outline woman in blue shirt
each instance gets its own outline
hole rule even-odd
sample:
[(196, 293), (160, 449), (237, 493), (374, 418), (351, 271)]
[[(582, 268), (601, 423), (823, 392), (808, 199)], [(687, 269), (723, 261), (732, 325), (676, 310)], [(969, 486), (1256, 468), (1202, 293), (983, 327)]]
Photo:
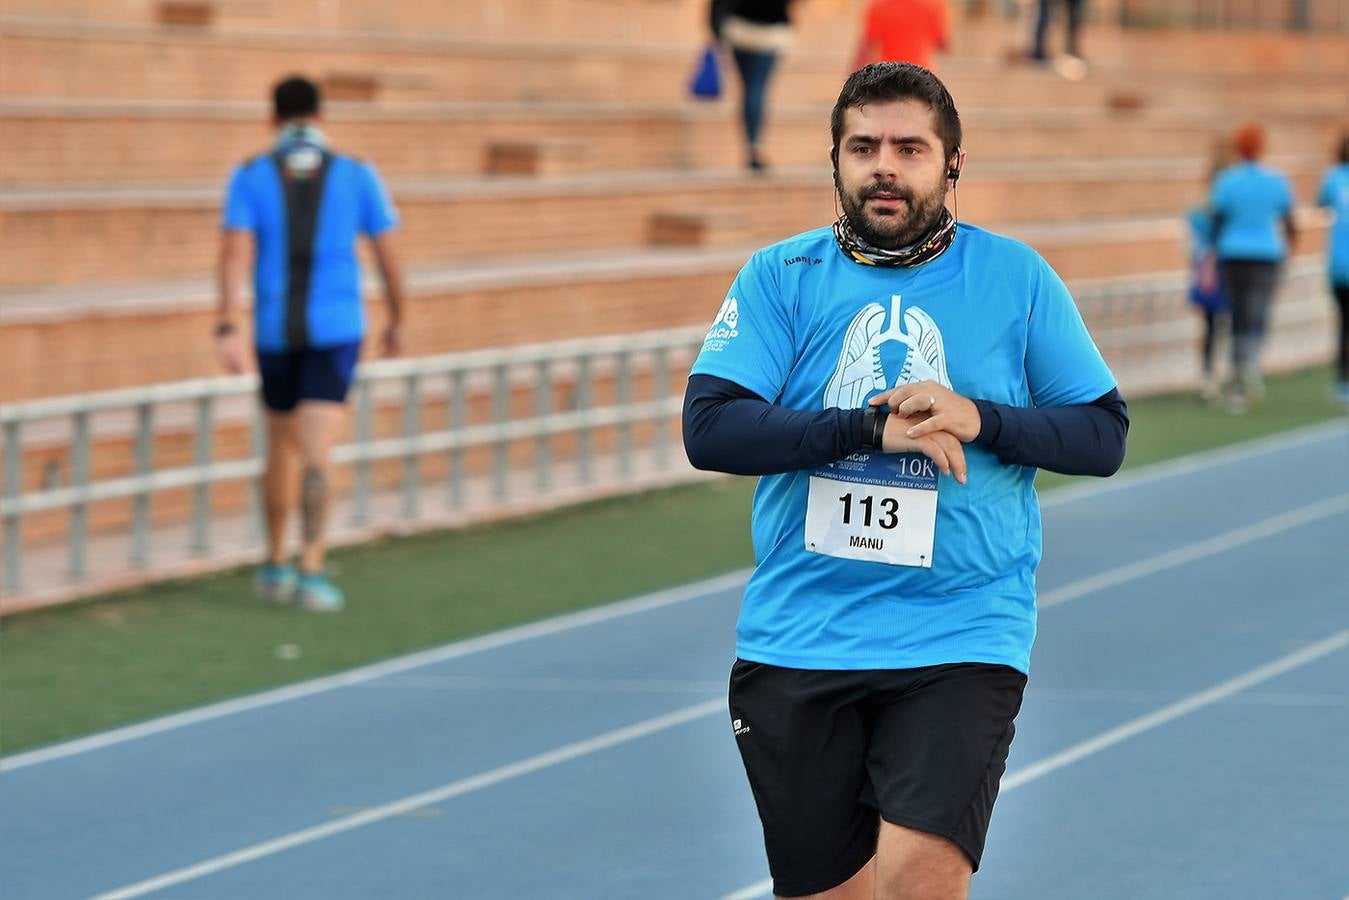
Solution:
[(1330, 233), (1328, 258), (1331, 287), (1337, 302), (1339, 317), (1339, 339), (1337, 361), (1336, 399), (1349, 408), (1349, 132), (1341, 138), (1339, 150), (1339, 163), (1327, 172), (1319, 191), (1318, 204), (1331, 210), (1333, 218)]
[(1280, 268), (1295, 238), (1293, 219), (1293, 193), (1285, 175), (1258, 162), (1264, 148), (1264, 132), (1259, 126), (1247, 125), (1238, 131), (1233, 142), (1241, 161), (1225, 170), (1214, 184), (1210, 205), (1215, 221), (1215, 243), (1222, 283), (1232, 310), (1233, 354), (1234, 374), (1230, 401), (1235, 412), (1262, 401), (1264, 391), (1259, 356), (1266, 330), (1269, 309), (1278, 281)]

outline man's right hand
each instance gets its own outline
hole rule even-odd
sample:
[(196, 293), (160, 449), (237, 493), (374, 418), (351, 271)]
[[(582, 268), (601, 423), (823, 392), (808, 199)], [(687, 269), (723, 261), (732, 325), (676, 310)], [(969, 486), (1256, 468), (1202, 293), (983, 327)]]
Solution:
[(921, 452), (933, 461), (944, 474), (953, 475), (958, 483), (965, 484), (967, 479), (967, 467), (962, 442), (947, 431), (936, 431), (914, 438), (907, 437), (908, 429), (928, 418), (929, 414), (921, 413), (906, 417), (891, 413), (887, 418), (882, 438), (882, 453)]
[(246, 352), (242, 336), (237, 330), (216, 336), (216, 348), (218, 357), (223, 368), (231, 374), (239, 374), (245, 372)]

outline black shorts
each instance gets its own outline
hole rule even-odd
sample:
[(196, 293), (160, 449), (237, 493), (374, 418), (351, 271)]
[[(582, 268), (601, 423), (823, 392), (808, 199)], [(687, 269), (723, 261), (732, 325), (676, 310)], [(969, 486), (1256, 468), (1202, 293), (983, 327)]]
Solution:
[(737, 659), (731, 670), (729, 702), (733, 728), (763, 825), (767, 853), (776, 893), (785, 897), (816, 893), (843, 884), (876, 853), (879, 819), (944, 837), (957, 844), (977, 871), (1027, 678), (1008, 666), (968, 663), (898, 670), (824, 671), (789, 669)]
[(269, 410), (276, 412), (292, 412), (302, 401), (311, 400), (341, 403), (345, 401), (354, 376), (361, 348), (360, 341), (329, 348), (278, 352), (256, 351), (264, 403)]

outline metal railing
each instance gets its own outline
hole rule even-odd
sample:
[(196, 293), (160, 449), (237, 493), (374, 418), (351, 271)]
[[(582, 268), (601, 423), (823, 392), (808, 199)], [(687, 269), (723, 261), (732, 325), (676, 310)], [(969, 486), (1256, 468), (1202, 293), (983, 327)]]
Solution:
[[(492, 499), (506, 501), (512, 489), (511, 447), (522, 443), (532, 446), (532, 497), (555, 490), (553, 443), (561, 435), (575, 435), (575, 478), (584, 486), (597, 480), (595, 434), (607, 429), (613, 436), (609, 482), (627, 483), (635, 479), (635, 424), (654, 423), (646, 448), (649, 466), (665, 470), (684, 457), (668, 433), (681, 409), (684, 371), (702, 343), (704, 328), (684, 328), (362, 364), (354, 387), (355, 441), (334, 448), (334, 462), (352, 466), (350, 497), (355, 526), (370, 524), (376, 487), (372, 467), (382, 460), (401, 460), (401, 515), (410, 521), (420, 517), (424, 492), (419, 462), (435, 454), (446, 454), (448, 507), (462, 509), (467, 479), (466, 454), (474, 448), (489, 448)], [(67, 576), (76, 583), (88, 575), (89, 510), (93, 503), (130, 500), (130, 565), (142, 569), (152, 562), (152, 496), (169, 490), (191, 489), (190, 530), (193, 553), (208, 557), (212, 550), (212, 486), (239, 479), (253, 483), (249, 514), (262, 533), (261, 479), (266, 452), (266, 432), (261, 412), (252, 411), (248, 456), (237, 459), (214, 459), (220, 407), (232, 401), (236, 411), (255, 407), (256, 375), (194, 380), (13, 404), (0, 408), (4, 442), (4, 485), (0, 497), (0, 518), (3, 522), (3, 588), (11, 596), (24, 590), (24, 520), (42, 513), (66, 511)], [(65, 419), (68, 426), (55, 440), (68, 454), (69, 483), (25, 490), (25, 431)], [(101, 479), (93, 478), (92, 455), (98, 439), (90, 420), (108, 411), (131, 411), (132, 473)], [(155, 470), (156, 423), (165, 407), (191, 407), (192, 463)], [(401, 416), (401, 434), (386, 437), (376, 434), (377, 405), (387, 397)], [(424, 406), (442, 397), (448, 411), (442, 426), (431, 428), (424, 420)], [(535, 397), (529, 416), (512, 415), (512, 397)], [(468, 407), (473, 397), (485, 401), (487, 420), (473, 422)], [(602, 379), (612, 402), (597, 403), (595, 390)], [(634, 389), (640, 374), (647, 389), (639, 400)], [(558, 390), (565, 390), (568, 401), (555, 409)]]

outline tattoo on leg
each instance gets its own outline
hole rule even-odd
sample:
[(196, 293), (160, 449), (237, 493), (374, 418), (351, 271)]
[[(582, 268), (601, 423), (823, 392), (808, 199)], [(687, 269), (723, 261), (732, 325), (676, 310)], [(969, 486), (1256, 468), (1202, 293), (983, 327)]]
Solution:
[(307, 466), (303, 472), (301, 505), (303, 537), (306, 542), (311, 542), (320, 538), (327, 501), (327, 488), (325, 473), (318, 466)]

